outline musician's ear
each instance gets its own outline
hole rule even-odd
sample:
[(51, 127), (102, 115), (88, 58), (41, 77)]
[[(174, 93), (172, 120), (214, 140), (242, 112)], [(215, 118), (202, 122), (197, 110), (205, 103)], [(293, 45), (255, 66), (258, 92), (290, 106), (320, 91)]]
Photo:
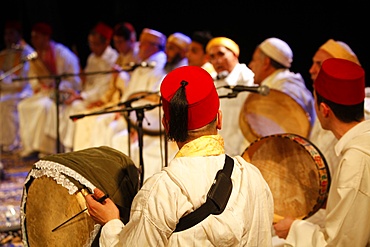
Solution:
[(331, 112), (331, 109), (326, 103), (322, 102), (321, 101), (319, 108), (325, 118), (326, 117), (330, 114), (328, 113)]

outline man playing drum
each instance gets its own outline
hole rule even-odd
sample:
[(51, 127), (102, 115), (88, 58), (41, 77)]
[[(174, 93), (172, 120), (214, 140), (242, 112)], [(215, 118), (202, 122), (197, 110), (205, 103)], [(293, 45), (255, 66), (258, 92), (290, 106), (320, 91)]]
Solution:
[[(28, 61), (25, 58), (35, 50), (23, 39), (22, 24), (18, 21), (10, 20), (6, 22), (4, 29), (4, 37), (5, 49), (0, 52), (0, 118), (2, 119), (0, 127), (0, 141), (1, 151), (8, 152), (13, 152), (20, 148), (19, 125), (19, 120), (17, 108), (19, 101), (32, 95), (32, 90), (28, 80), (24, 80), (12, 81), (13, 78), (20, 77), (27, 77), (30, 65)], [(17, 70), (12, 73), (6, 74), (13, 70)]]
[(101, 204), (95, 200), (105, 194), (99, 189), (95, 189), (94, 194), (85, 196), (89, 212), (95, 221), (103, 226), (100, 239), (100, 246), (249, 246), (271, 246), (271, 229), (273, 214), (273, 202), (271, 192), (266, 182), (257, 168), (244, 160), (240, 155), (231, 158), (233, 165), (231, 176), (232, 186), (231, 193), (226, 205), (221, 213), (216, 215), (212, 214), (199, 223), (189, 228), (185, 231), (175, 231), (180, 220), (184, 216), (192, 212), (206, 202), (208, 192), (218, 171), (223, 168), (226, 158), (223, 139), (218, 133), (222, 126), (222, 113), (219, 109), (220, 101), (212, 78), (207, 71), (197, 66), (182, 66), (170, 72), (164, 79), (161, 85), (161, 93), (164, 115), (162, 122), (170, 140), (174, 140), (180, 149), (168, 167), (148, 178), (134, 199), (131, 209), (130, 221), (124, 225), (119, 219), (119, 212), (112, 199), (107, 199)]
[[(76, 92), (80, 90), (82, 85), (79, 75), (80, 69), (79, 59), (75, 53), (68, 47), (52, 39), (52, 28), (50, 24), (43, 22), (38, 22), (33, 25), (31, 31), (31, 42), (37, 53), (37, 58), (30, 62), (30, 69), (28, 74), (33, 92), (32, 96), (22, 100), (18, 105), (19, 118), (20, 122), (20, 134), (22, 145), (21, 157), (26, 158), (35, 157), (36, 153), (40, 157), (58, 152), (59, 143), (57, 143), (59, 131), (61, 135), (61, 143), (65, 146), (63, 131), (60, 131), (63, 127), (64, 119), (62, 116), (67, 113), (67, 106), (65, 101), (61, 96), (57, 101), (55, 98), (56, 90), (60, 91), (62, 97), (62, 92)], [(60, 128), (57, 128), (57, 123), (60, 119)], [(70, 76), (57, 77), (65, 74)], [(57, 102), (59, 106), (57, 111)]]
[(285, 246), (370, 246), (370, 230), (369, 226), (370, 212), (370, 172), (370, 120), (365, 120), (364, 116), (365, 80), (365, 72), (361, 66), (348, 60), (336, 58), (331, 58), (324, 61), (317, 77), (313, 84), (314, 89), (315, 107), (317, 115), (323, 129), (330, 130), (338, 140), (335, 149), (337, 155), (341, 154), (342, 156), (333, 173), (327, 202), (325, 222), (323, 227), (305, 220), (299, 220), (287, 217), (274, 225), (275, 232), (281, 238), (286, 238)]
[(251, 60), (247, 66), (254, 72), (254, 82), (255, 84), (268, 86), (269, 88), (278, 90), (290, 96), (305, 110), (309, 117), (310, 123), (312, 126), (316, 117), (314, 107), (314, 102), (312, 94), (306, 87), (303, 78), (300, 73), (295, 73), (290, 70), (293, 59), (293, 52), (286, 42), (277, 38), (273, 37), (265, 40), (256, 47)]
[[(310, 75), (313, 83), (314, 82), (318, 74), (322, 64), (326, 59), (331, 58), (340, 58), (348, 60), (361, 65), (361, 64), (357, 56), (353, 51), (348, 44), (338, 40), (328, 39), (325, 43), (321, 45), (315, 53), (312, 58), (312, 64), (309, 70)], [(318, 147), (323, 154), (328, 164), (331, 173), (334, 173), (335, 168), (340, 159), (340, 156), (337, 156), (335, 152), (334, 147), (338, 141), (331, 131), (325, 130), (322, 128), (318, 119), (316, 119), (309, 137), (309, 139), (312, 143)], [(370, 119), (370, 115), (366, 113), (366, 109), (370, 113), (370, 104), (366, 101), (370, 102), (370, 95), (367, 95), (370, 91), (370, 87), (366, 87), (365, 91), (369, 92), (366, 94), (364, 109), (365, 110), (365, 119)]]

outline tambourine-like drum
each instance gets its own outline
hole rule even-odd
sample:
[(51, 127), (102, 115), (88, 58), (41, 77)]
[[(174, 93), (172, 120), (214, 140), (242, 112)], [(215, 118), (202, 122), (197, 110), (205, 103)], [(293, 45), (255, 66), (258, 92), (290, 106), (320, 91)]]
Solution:
[(258, 139), (250, 144), (242, 154), (243, 159), (258, 167), (269, 186), (273, 195), (274, 201), (274, 222), (285, 216), (290, 216), (301, 219), (307, 218), (315, 213), (324, 205), (329, 191), (330, 183), (330, 173), (325, 158), (316, 147), (305, 138), (298, 135), (285, 133), (267, 136)]
[(246, 99), (240, 113), (239, 122), (242, 132), (245, 137), (250, 143), (261, 137), (275, 134), (286, 133), (293, 133), (307, 138), (311, 129), (310, 118), (304, 109), (290, 96), (280, 91), (271, 88), (268, 95), (263, 95), (255, 93), (250, 93)]
[[(22, 50), (20, 49), (9, 49), (0, 53), (0, 71), (4, 73), (21, 64), (22, 62)], [(18, 71), (14, 71), (13, 75), (14, 74), (19, 76), (20, 74), (20, 70), (16, 70)]]
[[(160, 113), (161, 107), (159, 106), (160, 102), (160, 97), (158, 93), (144, 92), (139, 92), (131, 94), (128, 98), (128, 100), (135, 98), (141, 98), (131, 103), (132, 108), (148, 105), (153, 105), (151, 106), (159, 105), (151, 109), (147, 109), (149, 110), (144, 109), (144, 118), (142, 122), (143, 132), (144, 134), (153, 135), (160, 135), (164, 130), (162, 126)], [(138, 121), (137, 115), (135, 111), (131, 111), (129, 116), (131, 123), (134, 127), (137, 127)]]
[(98, 237), (100, 233), (100, 225), (94, 223), (87, 210), (60, 227), (60, 225), (86, 208), (85, 195), (92, 192), (96, 186), (106, 193), (119, 208), (121, 219), (124, 223), (128, 223), (131, 203), (139, 188), (139, 175), (138, 170), (129, 157), (111, 147), (97, 147), (74, 152), (50, 155), (35, 163), (29, 173), (24, 184), (21, 206), (21, 218), (22, 240), (24, 246), (98, 246)]

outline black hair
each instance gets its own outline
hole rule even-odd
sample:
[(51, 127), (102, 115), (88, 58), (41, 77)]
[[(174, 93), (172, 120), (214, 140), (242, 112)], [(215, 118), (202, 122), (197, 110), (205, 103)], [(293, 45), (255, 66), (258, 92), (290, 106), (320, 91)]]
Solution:
[(169, 108), (170, 118), (168, 136), (168, 140), (179, 142), (183, 142), (187, 140), (188, 136), (188, 103), (186, 97), (186, 87), (189, 83), (183, 80), (181, 82), (181, 86), (176, 92), (172, 99), (171, 98)]
[(206, 52), (206, 47), (208, 43), (213, 37), (213, 36), (210, 32), (210, 31), (205, 30), (203, 31), (195, 31), (192, 35), (191, 40), (195, 42), (199, 43), (203, 46), (203, 50), (205, 54)]
[(358, 122), (362, 121), (364, 117), (364, 101), (358, 104), (352, 105), (346, 105), (338, 104), (326, 99), (315, 91), (316, 95), (316, 102), (318, 106), (321, 102), (322, 102), (328, 105), (331, 109), (336, 117), (341, 121), (345, 123)]
[(133, 27), (130, 23), (124, 22), (120, 23), (118, 23), (114, 26), (114, 30), (113, 35), (120, 36), (124, 38), (126, 40), (130, 40), (132, 36), (132, 32), (133, 34), (134, 32), (136, 37), (136, 33)]

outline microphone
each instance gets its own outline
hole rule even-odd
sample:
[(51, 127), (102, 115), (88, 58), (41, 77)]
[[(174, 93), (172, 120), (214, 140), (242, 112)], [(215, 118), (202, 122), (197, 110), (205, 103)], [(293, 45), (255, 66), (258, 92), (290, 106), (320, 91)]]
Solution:
[(126, 66), (130, 68), (126, 70), (128, 71), (132, 71), (139, 67), (148, 68), (154, 68), (156, 66), (156, 62), (155, 61), (147, 62), (144, 61), (140, 63), (131, 62), (126, 65)]
[(139, 66), (140, 67), (145, 67), (154, 68), (156, 66), (156, 62), (154, 61), (147, 62), (143, 61), (145, 62), (141, 62)]
[(233, 92), (242, 92), (244, 91), (258, 93), (264, 96), (268, 95), (270, 91), (270, 89), (269, 87), (264, 85), (260, 86), (245, 86), (241, 85), (231, 86), (227, 85), (223, 88), (232, 89)]
[(38, 55), (36, 51), (32, 52), (21, 59), (21, 60), (23, 63), (29, 61), (31, 61), (37, 59)]
[(216, 78), (214, 79), (217, 80), (221, 80), (226, 78), (229, 74), (229, 72), (225, 70), (217, 74)]

